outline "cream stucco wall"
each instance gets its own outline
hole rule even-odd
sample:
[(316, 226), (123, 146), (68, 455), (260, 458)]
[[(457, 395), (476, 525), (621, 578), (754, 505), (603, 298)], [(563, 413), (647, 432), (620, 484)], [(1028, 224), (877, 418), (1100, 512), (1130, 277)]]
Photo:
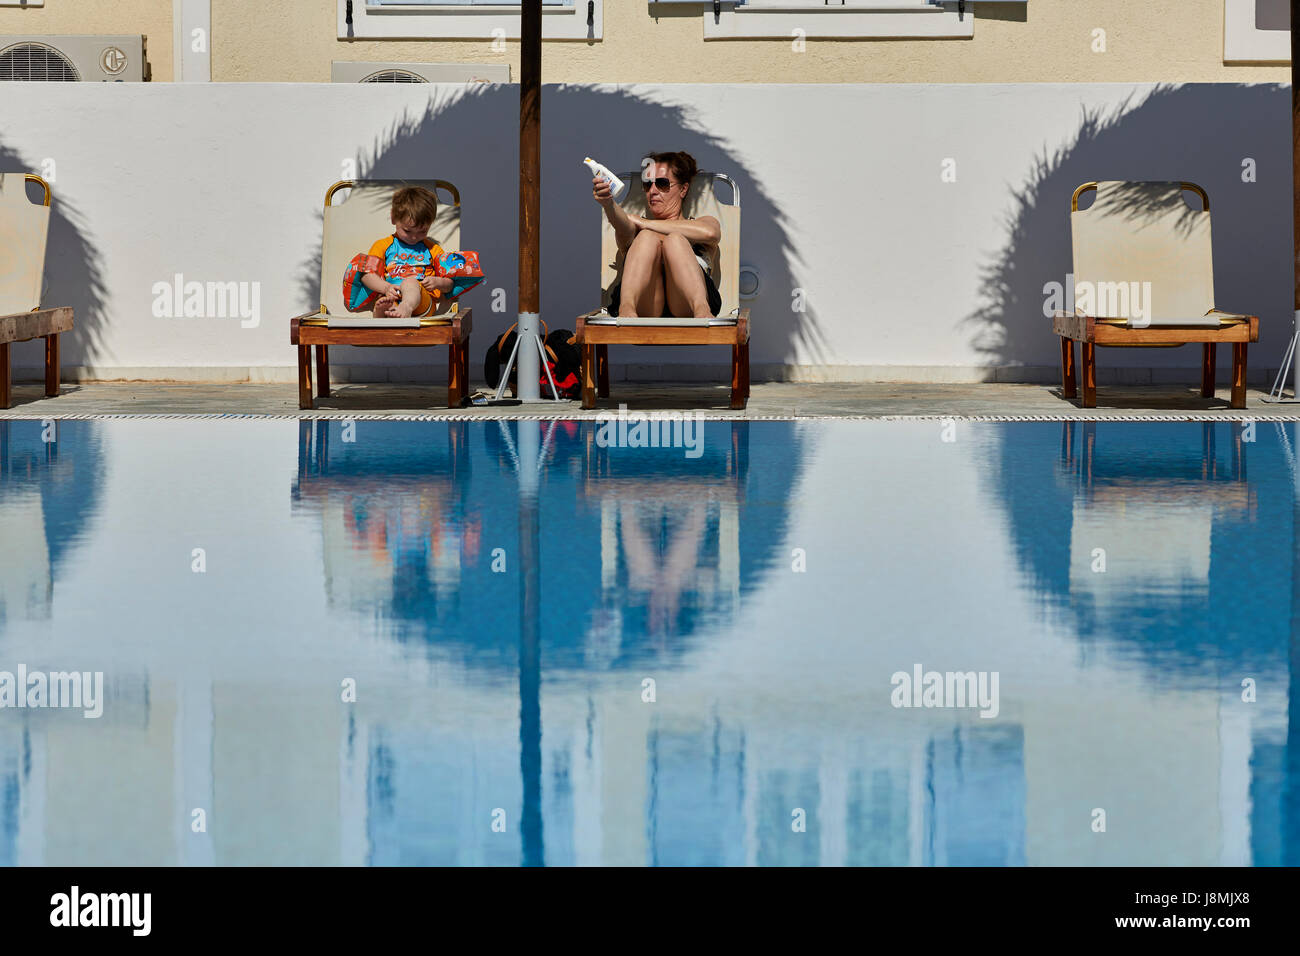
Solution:
[[(1224, 0), (1029, 0), (1027, 6), (977, 4), (973, 40), (807, 40), (805, 52), (794, 53), (789, 40), (704, 40), (701, 14), (653, 17), (643, 0), (603, 0), (604, 40), (545, 42), (542, 79), (548, 83), (597, 82), (704, 83), (710, 82), (823, 83), (899, 82), (916, 83), (988, 82), (1005, 83), (1150, 81), (1183, 82), (1288, 82), (1289, 67), (1223, 65)], [(486, 40), (338, 40), (336, 4), (322, 0), (221, 0), (213, 5), (213, 79), (220, 81), (329, 81), (331, 60), (481, 63), (510, 63), (512, 79), (518, 77), (519, 43), (509, 40), (504, 54), (494, 54)], [(1092, 53), (1093, 29), (1107, 30), (1107, 53)]]
[(173, 74), (172, 40), (173, 34), (173, 0), (48, 0), (44, 6), (23, 8), (0, 7), (0, 37), (14, 35), (117, 34), (141, 34), (147, 36), (147, 59), (151, 67), (154, 81), (170, 80)]
[[(704, 40), (700, 13), (653, 17), (646, 2), (604, 0), (602, 41), (547, 41), (542, 76), (546, 83), (619, 82), (684, 83), (717, 82), (836, 83), (885, 82), (930, 83), (975, 82), (1004, 83), (1149, 81), (1182, 82), (1288, 82), (1289, 67), (1274, 65), (1227, 65), (1223, 64), (1224, 0), (1086, 0), (1029, 0), (1027, 6), (977, 3), (973, 38), (958, 40), (807, 40), (804, 52), (794, 52), (790, 40)], [(216, 81), (272, 82), (328, 82), (331, 60), (476, 63), (510, 63), (513, 78), (519, 75), (519, 43), (508, 40), (505, 53), (495, 54), (486, 40), (339, 40), (334, 0), (214, 0), (212, 7), (212, 79)], [(143, 33), (146, 37), (155, 81), (172, 79), (172, 0), (51, 0), (43, 8), (0, 8), (0, 34)], [(1107, 53), (1092, 52), (1093, 30), (1106, 29)]]

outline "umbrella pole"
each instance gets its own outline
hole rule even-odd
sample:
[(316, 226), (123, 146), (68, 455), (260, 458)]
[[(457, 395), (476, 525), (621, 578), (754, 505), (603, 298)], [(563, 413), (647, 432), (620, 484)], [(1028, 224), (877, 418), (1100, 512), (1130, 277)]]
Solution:
[[(1294, 295), (1293, 299), (1294, 321), (1292, 349), (1300, 336), (1300, 83), (1296, 82), (1300, 74), (1300, 0), (1291, 0), (1291, 77), (1293, 144), (1293, 273)], [(1300, 402), (1300, 355), (1295, 355), (1293, 350), (1293, 366), (1294, 399)]]
[(520, 166), (519, 217), (519, 253), (518, 376), (517, 393), (520, 400), (536, 402), (540, 399), (539, 376), (539, 345), (540, 145), (540, 88), (542, 0), (525, 0), (521, 6), (521, 35), (519, 158)]

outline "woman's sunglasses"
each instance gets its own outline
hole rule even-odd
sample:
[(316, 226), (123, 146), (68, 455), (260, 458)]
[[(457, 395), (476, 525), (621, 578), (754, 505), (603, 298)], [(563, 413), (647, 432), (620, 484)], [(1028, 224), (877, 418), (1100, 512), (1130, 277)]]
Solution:
[(658, 178), (653, 180), (642, 180), (643, 190), (648, 191), (651, 185), (657, 185), (661, 192), (666, 192), (671, 186), (676, 185), (666, 178)]

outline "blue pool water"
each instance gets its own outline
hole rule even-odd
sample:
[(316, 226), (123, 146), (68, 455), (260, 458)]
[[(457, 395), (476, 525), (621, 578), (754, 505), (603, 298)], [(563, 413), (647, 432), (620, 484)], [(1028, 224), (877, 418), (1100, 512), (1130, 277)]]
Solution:
[[(606, 447), (594, 423), (192, 420), (32, 421), (0, 421), (0, 865), (154, 864), (1293, 865), (1300, 862), (1300, 733), (1291, 691), (1300, 660), (1295, 424), (958, 423), (954, 434), (936, 422), (708, 422), (699, 449)], [(18, 672), (103, 674), (99, 709), (17, 705)]]

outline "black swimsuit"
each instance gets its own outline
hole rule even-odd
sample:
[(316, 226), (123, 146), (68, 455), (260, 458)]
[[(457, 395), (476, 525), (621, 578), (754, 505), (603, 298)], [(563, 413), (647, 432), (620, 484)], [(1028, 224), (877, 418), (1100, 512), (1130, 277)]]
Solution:
[[(713, 316), (717, 316), (721, 307), (721, 298), (720, 293), (708, 269), (701, 264), (701, 268), (704, 275), (708, 305)], [(617, 316), (620, 302), (621, 275), (610, 288), (610, 302), (608, 309), (610, 316)], [(691, 247), (697, 258), (709, 259), (709, 246), (701, 243), (694, 243)]]

